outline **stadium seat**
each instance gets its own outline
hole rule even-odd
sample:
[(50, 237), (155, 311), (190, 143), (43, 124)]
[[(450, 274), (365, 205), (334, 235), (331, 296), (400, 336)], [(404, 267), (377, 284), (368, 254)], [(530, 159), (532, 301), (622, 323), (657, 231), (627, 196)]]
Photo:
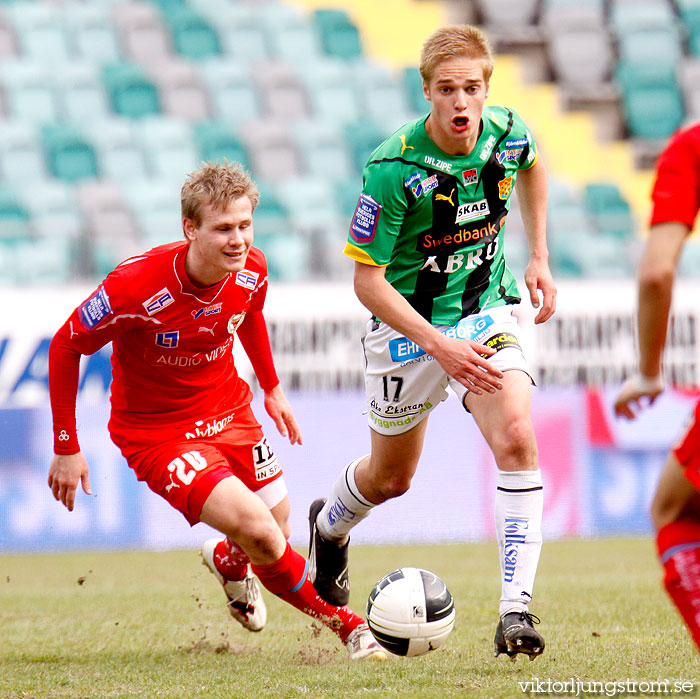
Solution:
[(304, 81), (311, 102), (313, 115), (319, 118), (330, 120), (335, 123), (348, 123), (358, 121), (363, 116), (354, 83), (351, 64), (336, 58), (324, 58), (306, 65), (300, 73), (300, 79)]
[(209, 100), (209, 92), (200, 79), (200, 74), (192, 62), (181, 59), (163, 60), (148, 69), (148, 75), (157, 88), (163, 112), (167, 115), (191, 121), (208, 119), (211, 115)]
[(223, 53), (247, 65), (254, 62), (268, 60), (270, 56), (266, 33), (259, 14), (259, 8), (253, 3), (229, 3), (213, 0), (202, 0), (196, 4), (197, 10), (207, 17), (214, 26), (223, 28), (219, 36)]
[(0, 7), (0, 60), (13, 59), (19, 54), (19, 48), (16, 33), (12, 25), (7, 18)]
[(355, 167), (357, 172), (361, 173), (372, 151), (378, 147), (382, 141), (386, 139), (391, 133), (387, 126), (378, 124), (368, 121), (359, 121), (349, 124), (345, 127), (345, 131)]
[(197, 167), (199, 160), (196, 147), (193, 142), (191, 127), (186, 121), (170, 117), (151, 117), (143, 119), (135, 125), (138, 139), (148, 156), (151, 168), (156, 177), (164, 181), (173, 180), (181, 184), (187, 174)]
[(133, 118), (140, 118), (148, 115), (159, 114), (161, 109), (159, 96), (155, 85), (147, 79), (140, 67), (131, 63), (124, 62), (107, 64), (103, 67), (102, 75), (113, 113)]
[(10, 240), (20, 240), (25, 239), (31, 234), (30, 217), (28, 210), (22, 204), (14, 191), (5, 185), (0, 185), (0, 239), (7, 241)]
[(201, 160), (209, 162), (217, 161), (222, 163), (226, 160), (241, 163), (247, 170), (249, 166), (249, 159), (244, 145), (234, 131), (232, 123), (220, 122), (201, 122), (194, 125), (194, 140)]
[(178, 54), (189, 59), (196, 60), (221, 54), (221, 46), (217, 32), (211, 24), (201, 15), (196, 11), (183, 5), (164, 13), (165, 22), (170, 29), (173, 47)]
[(83, 127), (83, 131), (93, 144), (96, 150), (100, 172), (104, 177), (117, 182), (148, 177), (150, 173), (146, 155), (137, 138), (134, 121), (124, 118), (112, 118), (86, 123)]
[(263, 112), (266, 117), (288, 120), (310, 116), (310, 104), (306, 89), (297, 76), (295, 71), (289, 64), (281, 62), (265, 62), (257, 65), (252, 75), (262, 100)]
[(93, 147), (74, 126), (61, 124), (44, 125), (41, 130), (41, 140), (46, 157), (49, 171), (56, 178), (70, 182), (97, 177), (98, 173), (97, 157)]
[(639, 79), (631, 75), (624, 74), (640, 72), (646, 75), (655, 75), (665, 79), (674, 75), (682, 53), (682, 48), (678, 35), (674, 30), (664, 29), (642, 29), (634, 31), (626, 31), (619, 36), (618, 50), (619, 54), (619, 65), (616, 72), (618, 79), (628, 84), (632, 80)]
[(194, 66), (198, 70), (202, 82), (207, 86), (213, 118), (240, 123), (260, 118), (261, 114), (261, 109), (257, 92), (250, 75), (250, 71), (248, 67), (228, 58), (215, 58), (199, 62)]
[(409, 110), (416, 114), (422, 114), (429, 111), (429, 105), (425, 98), (423, 90), (423, 81), (418, 68), (414, 66), (408, 66), (403, 69), (402, 76), (402, 82)]
[(295, 8), (290, 5), (274, 4), (263, 4), (260, 9), (261, 18), (265, 29), (268, 46), (272, 57), (276, 60), (289, 61), (296, 65), (302, 62), (318, 61), (322, 53), (316, 27), (306, 13), (301, 13)]
[(624, 89), (623, 104), (629, 130), (632, 137), (643, 139), (667, 139), (682, 123), (684, 116), (684, 108), (680, 90), (675, 82), (660, 82), (658, 83)]
[(46, 123), (58, 121), (60, 117), (60, 112), (53, 71), (45, 64), (33, 61), (5, 60), (0, 63), (0, 86), (4, 88), (6, 107), (9, 116), (35, 123)]
[(90, 122), (107, 118), (111, 111), (100, 75), (96, 63), (84, 60), (62, 64), (56, 68), (56, 82), (59, 88), (59, 99), (63, 116), (68, 121), (81, 123)]
[(61, 20), (61, 14), (56, 7), (48, 3), (38, 2), (14, 2), (5, 6), (4, 10), (7, 18), (13, 25), (20, 44), (22, 55), (30, 59), (40, 60), (55, 63), (69, 60), (71, 53), (68, 38)]
[(616, 184), (609, 182), (590, 182), (584, 186), (584, 203), (589, 214), (601, 232), (620, 238), (630, 238), (634, 233), (634, 227), (629, 203), (623, 198)]
[(339, 126), (326, 120), (316, 119), (312, 120), (303, 120), (292, 124), (291, 128), (302, 157), (303, 167), (306, 172), (326, 178), (332, 181), (349, 179), (354, 172), (354, 167), (345, 141), (341, 134)]
[(271, 233), (262, 233), (256, 236), (255, 245), (264, 251), (267, 260), (270, 277), (275, 280), (286, 282), (298, 282), (309, 279), (310, 273), (310, 258), (311, 254), (309, 240), (304, 236), (294, 231), (285, 231), (281, 234)]
[(140, 236), (143, 243), (150, 247), (183, 239), (182, 223), (180, 215), (180, 189), (184, 176), (178, 180), (172, 179), (166, 180), (150, 178), (146, 180), (127, 183), (122, 186), (122, 190), (140, 231)]
[(0, 179), (8, 183), (14, 183), (18, 186), (27, 186), (37, 178), (44, 178), (48, 176), (43, 151), (34, 125), (23, 120), (1, 120), (0, 125)]
[(255, 178), (260, 178), (273, 182), (296, 177), (303, 172), (300, 154), (289, 130), (288, 124), (284, 121), (261, 121), (248, 123), (243, 130), (243, 135)]
[(18, 195), (23, 206), (30, 214), (34, 234), (42, 239), (41, 244), (47, 239), (53, 237), (65, 237), (72, 241), (73, 247), (77, 247), (78, 241), (83, 232), (84, 222), (78, 210), (75, 194), (75, 188), (64, 181), (37, 179), (32, 184), (31, 188), (18, 188)]
[(551, 0), (545, 0), (542, 10), (541, 26), (545, 29), (550, 42), (556, 36), (556, 32), (578, 30), (600, 30), (608, 33), (605, 18), (605, 7), (603, 2), (592, 2), (572, 0), (557, 1)]
[(549, 56), (557, 81), (570, 85), (593, 84), (609, 80), (615, 59), (611, 38), (603, 26), (599, 28), (572, 28), (556, 30), (549, 37)]
[(352, 69), (357, 96), (363, 117), (378, 123), (386, 123), (392, 132), (414, 116), (408, 105), (408, 102), (401, 83), (394, 75), (381, 64), (359, 61), (354, 64)]
[(667, 2), (660, 2), (653, 0), (637, 0), (633, 2), (613, 2), (610, 9), (610, 20), (613, 31), (621, 36), (628, 32), (635, 32), (641, 30), (647, 30), (662, 29), (675, 30), (677, 21), (671, 5)]
[(288, 210), (292, 223), (297, 230), (309, 232), (316, 228), (321, 229), (327, 221), (339, 215), (336, 202), (335, 192), (332, 182), (323, 176), (313, 175), (307, 175), (294, 178), (288, 178), (277, 183), (277, 193), (279, 198)]
[(504, 24), (515, 25), (530, 24), (533, 22), (538, 5), (537, 0), (477, 0), (477, 4), (485, 24), (493, 26), (506, 25)]
[(690, 121), (700, 120), (700, 58), (690, 58), (683, 61), (680, 67), (679, 74), (680, 84), (682, 88), (684, 100), (687, 116)]
[(258, 245), (257, 240), (258, 234), (263, 235), (273, 234), (280, 235), (291, 229), (291, 225), (289, 219), (289, 213), (277, 194), (275, 186), (259, 179), (256, 184), (260, 194), (260, 200), (254, 214), (254, 226), (256, 238), (255, 245)]
[[(89, 240), (89, 264), (95, 277), (103, 278), (121, 261), (142, 251), (144, 243), (131, 211), (122, 193), (115, 183), (102, 180), (91, 180), (79, 184), (76, 189), (76, 199), (87, 229), (90, 233)], [(134, 178), (120, 182), (140, 181)]]
[(62, 17), (64, 28), (70, 38), (72, 46), (76, 53), (76, 57), (92, 61), (96, 64), (107, 62), (115, 62), (120, 60), (121, 53), (115, 25), (107, 9), (101, 5), (72, 3), (69, 7), (65, 8)]
[(345, 11), (340, 9), (316, 9), (313, 14), (320, 38), (322, 49), (327, 55), (351, 60), (361, 57), (363, 53), (360, 35), (358, 30)]
[(125, 57), (130, 60), (146, 65), (171, 57), (172, 53), (170, 34), (164, 25), (160, 13), (154, 5), (144, 2), (133, 1), (116, 4), (112, 10), (113, 16)]
[(77, 262), (74, 252), (74, 245), (70, 238), (49, 236), (38, 244), (27, 240), (19, 241), (13, 246), (11, 255), (12, 263), (11, 267), (14, 284), (24, 287), (29, 286), (42, 286), (47, 287), (66, 284), (70, 281), (75, 281), (75, 276), (74, 270)]

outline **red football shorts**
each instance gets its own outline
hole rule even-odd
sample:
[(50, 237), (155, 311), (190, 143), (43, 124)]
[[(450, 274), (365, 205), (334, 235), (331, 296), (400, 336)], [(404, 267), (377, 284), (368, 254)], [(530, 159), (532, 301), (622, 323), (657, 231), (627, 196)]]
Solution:
[(151, 429), (112, 431), (112, 439), (119, 448), (139, 480), (146, 482), (150, 489), (165, 499), (193, 525), (200, 521), (202, 507), (216, 485), (225, 478), (236, 476), (271, 509), (288, 494), (280, 465), (249, 405), (245, 405), (231, 412), (185, 426)]
[(700, 491), (700, 401), (699, 401), (690, 417), (683, 433), (673, 449), (673, 453), (676, 458), (683, 467), (686, 478)]

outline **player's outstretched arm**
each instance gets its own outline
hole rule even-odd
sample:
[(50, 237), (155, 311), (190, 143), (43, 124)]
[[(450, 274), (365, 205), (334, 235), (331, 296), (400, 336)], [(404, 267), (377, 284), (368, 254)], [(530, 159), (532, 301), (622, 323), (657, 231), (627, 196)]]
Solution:
[[(540, 308), (535, 319), (536, 324), (543, 323), (553, 315), (556, 309), (556, 288), (548, 265), (548, 251), (546, 239), (547, 190), (548, 186), (546, 170), (539, 159), (531, 168), (519, 172), (516, 184), (523, 222), (527, 238), (529, 251), (529, 262), (525, 271), (525, 281), (533, 308)], [(540, 293), (542, 298), (540, 305)]]
[(291, 444), (303, 444), (300, 428), (297, 423), (290, 405), (280, 384), (273, 388), (264, 392), (264, 403), (266, 410), (274, 422), (281, 435), (288, 438)]
[(676, 266), (689, 230), (687, 225), (675, 221), (652, 226), (642, 259), (639, 272), (638, 324), (639, 342), (639, 371), (624, 383), (615, 401), (614, 408), (616, 416), (633, 419), (642, 406), (643, 398), (651, 405), (664, 388), (661, 365), (671, 305)]
[(89, 481), (89, 469), (82, 452), (69, 455), (54, 455), (49, 471), (48, 484), (52, 491), (55, 499), (63, 503), (69, 511), (73, 510), (78, 481), (80, 482), (85, 493), (91, 496), (92, 492)]

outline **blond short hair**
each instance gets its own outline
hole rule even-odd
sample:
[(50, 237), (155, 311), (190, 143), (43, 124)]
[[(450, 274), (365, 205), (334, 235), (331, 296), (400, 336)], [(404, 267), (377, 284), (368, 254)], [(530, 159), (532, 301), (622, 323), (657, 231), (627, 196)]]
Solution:
[(449, 59), (463, 56), (483, 61), (484, 81), (488, 83), (493, 71), (493, 59), (489, 42), (484, 32), (472, 25), (454, 25), (440, 28), (433, 33), (423, 44), (420, 59), (420, 73), (426, 84), (430, 82), (438, 65), (442, 62)]
[(260, 196), (258, 189), (247, 171), (238, 163), (231, 163), (225, 160), (223, 164), (217, 163), (203, 163), (199, 169), (190, 173), (187, 177), (181, 189), (181, 213), (183, 218), (189, 219), (197, 226), (201, 223), (203, 207), (210, 205), (214, 208), (224, 208), (231, 202), (243, 196), (249, 197), (253, 211), (259, 202)]

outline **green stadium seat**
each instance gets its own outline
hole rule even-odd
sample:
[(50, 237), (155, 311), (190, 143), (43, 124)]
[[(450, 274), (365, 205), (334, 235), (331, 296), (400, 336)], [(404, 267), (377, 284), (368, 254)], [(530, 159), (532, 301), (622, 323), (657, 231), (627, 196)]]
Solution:
[[(282, 202), (277, 194), (275, 187), (262, 181), (258, 181), (257, 186), (260, 193), (260, 200), (254, 214), (254, 227), (256, 236), (273, 234), (278, 235), (283, 234), (290, 229), (289, 212)], [(258, 245), (257, 238), (255, 244)]]
[(643, 72), (661, 76), (670, 76), (674, 73), (682, 55), (682, 46), (678, 35), (676, 31), (664, 28), (644, 29), (636, 31), (627, 31), (619, 36), (619, 58), (618, 79), (627, 82), (630, 78), (624, 75), (625, 70), (630, 71), (639, 70)]
[(279, 234), (271, 233), (256, 235), (255, 245), (263, 251), (267, 259), (269, 275), (272, 279), (285, 282), (300, 282), (309, 278), (311, 253), (309, 240), (304, 236), (294, 231), (285, 231)]
[(429, 111), (429, 105), (424, 96), (423, 89), (423, 81), (418, 68), (413, 66), (408, 66), (404, 68), (402, 75), (402, 81), (409, 107), (414, 113), (421, 114)]
[(624, 90), (623, 99), (623, 106), (629, 131), (632, 137), (643, 139), (666, 139), (683, 123), (684, 113), (684, 107), (681, 92), (676, 82), (667, 82), (631, 87)]
[(356, 170), (358, 173), (362, 172), (369, 156), (391, 133), (386, 126), (380, 125), (367, 121), (359, 121), (346, 125), (345, 131), (351, 153)]
[(41, 133), (41, 140), (46, 157), (49, 172), (55, 177), (69, 182), (73, 182), (98, 176), (97, 156), (93, 147), (73, 125), (55, 125), (42, 126)]
[(132, 118), (139, 118), (149, 115), (159, 114), (161, 110), (158, 92), (156, 87), (145, 75), (139, 66), (126, 62), (108, 64), (103, 67), (102, 76), (112, 109), (114, 113)]
[(318, 29), (323, 51), (328, 55), (348, 59), (360, 58), (363, 54), (363, 50), (358, 29), (344, 10), (336, 9), (316, 9), (314, 13), (314, 20)]
[(591, 182), (584, 187), (584, 203), (588, 212), (601, 232), (613, 235), (619, 238), (630, 238), (634, 233), (634, 227), (630, 205), (622, 196), (618, 187), (614, 183), (602, 182)]
[(13, 190), (6, 186), (0, 185), (0, 240), (22, 240), (28, 238), (31, 232), (30, 219), (29, 212), (19, 199)]
[(241, 163), (245, 168), (249, 168), (248, 156), (244, 145), (235, 133), (231, 124), (220, 122), (201, 122), (194, 125), (194, 142), (199, 152), (199, 156), (203, 161), (212, 162), (217, 161), (221, 163), (226, 159), (231, 162)]
[(173, 47), (178, 54), (189, 59), (198, 60), (212, 56), (217, 56), (222, 52), (218, 34), (214, 28), (204, 17), (194, 10), (183, 5), (165, 13), (165, 22), (171, 32)]

